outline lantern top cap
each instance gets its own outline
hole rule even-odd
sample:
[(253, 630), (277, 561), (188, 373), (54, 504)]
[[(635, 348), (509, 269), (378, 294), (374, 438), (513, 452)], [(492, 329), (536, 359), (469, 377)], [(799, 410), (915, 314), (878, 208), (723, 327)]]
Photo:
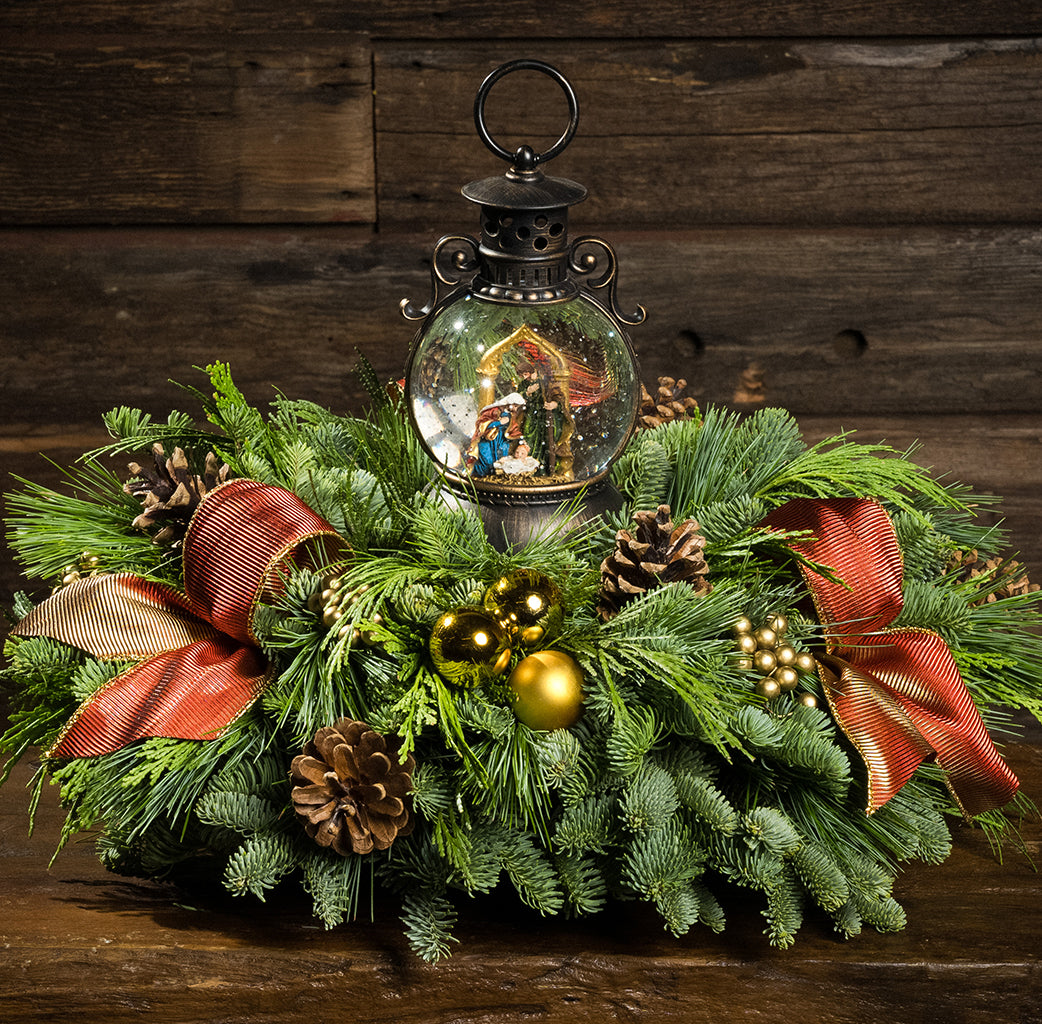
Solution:
[[(505, 174), (474, 181), (463, 187), (461, 191), (466, 198), (483, 206), (521, 210), (544, 210), (572, 206), (586, 198), (587, 190), (583, 185), (569, 179), (549, 177), (543, 174), (540, 165), (557, 156), (570, 142), (578, 125), (579, 115), (578, 100), (570, 83), (559, 70), (539, 60), (523, 58), (502, 65), (488, 75), (479, 88), (475, 99), (474, 118), (479, 136), (491, 152), (510, 163), (510, 168)], [(569, 123), (560, 138), (544, 153), (536, 153), (529, 145), (522, 145), (512, 153), (497, 142), (487, 128), (484, 113), (486, 99), (492, 86), (507, 74), (522, 70), (538, 71), (556, 80), (566, 94), (569, 111)]]

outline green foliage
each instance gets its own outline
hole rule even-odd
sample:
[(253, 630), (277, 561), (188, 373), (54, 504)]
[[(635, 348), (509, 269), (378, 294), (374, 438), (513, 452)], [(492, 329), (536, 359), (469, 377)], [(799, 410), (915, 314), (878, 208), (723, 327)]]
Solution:
[[(750, 888), (761, 902), (768, 942), (786, 949), (810, 912), (825, 912), (840, 935), (901, 928), (905, 913), (891, 896), (895, 866), (914, 858), (939, 864), (951, 849), (949, 822), (957, 812), (940, 770), (927, 764), (886, 806), (867, 816), (865, 769), (822, 704), (809, 709), (788, 693), (770, 702), (756, 695), (753, 676), (736, 668), (732, 624), (742, 615), (761, 623), (774, 611), (789, 615), (789, 636), (806, 647), (822, 641), (784, 536), (760, 527), (766, 513), (793, 497), (873, 496), (889, 511), (904, 561), (904, 608), (895, 626), (936, 631), (945, 639), (985, 719), (1016, 735), (1008, 707), (1025, 708), (1042, 718), (1040, 593), (1002, 597), (1006, 568), (965, 580), (945, 569), (954, 550), (1002, 551), (1004, 536), (975, 518), (979, 499), (957, 484), (941, 486), (899, 451), (838, 436), (808, 447), (787, 412), (767, 408), (745, 418), (720, 410), (637, 434), (611, 471), (626, 508), (562, 537), (558, 522), (515, 550), (497, 551), (474, 512), (450, 503), (404, 412), (363, 361), (360, 370), (373, 404), (365, 418), (346, 417), (277, 394), (266, 410), (249, 404), (222, 363), (208, 367), (209, 388), (195, 391), (211, 427), (199, 430), (180, 412), (159, 423), (139, 410), (115, 408), (104, 421), (114, 442), (69, 473), (70, 495), (26, 483), (9, 501), (11, 542), (31, 574), (51, 581), (86, 551), (100, 556), (104, 571), (132, 572), (180, 586), (180, 554), (130, 527), (140, 507), (99, 460), (108, 455), (181, 446), (194, 467), (213, 449), (238, 474), (289, 487), (345, 537), (341, 617), (330, 627), (321, 611), (329, 574), (286, 565), (280, 594), (255, 610), (254, 634), (272, 669), (261, 698), (220, 737), (203, 743), (157, 736), (95, 758), (46, 762), (34, 781), (34, 802), (48, 776), (59, 785), (67, 814), (59, 845), (81, 830), (96, 830), (99, 856), (114, 871), (159, 878), (219, 877), (230, 892), (258, 897), (292, 876), (326, 928), (355, 917), (376, 883), (398, 895), (409, 945), (429, 962), (449, 955), (456, 918), (454, 898), (510, 885), (521, 901), (546, 915), (597, 913), (611, 899), (644, 899), (677, 936), (700, 924), (718, 932), (726, 921), (721, 899), (733, 884)], [(497, 577), (521, 567), (547, 573), (562, 593), (564, 628), (548, 641), (515, 642), (511, 664), (544, 645), (573, 656), (583, 671), (583, 716), (569, 729), (537, 733), (516, 720), (506, 677), (473, 691), (454, 687), (438, 674), (428, 651), (432, 625), (450, 607), (478, 604)], [(319, 729), (346, 715), (401, 738), (401, 757), (413, 754), (412, 830), (382, 853), (342, 858), (310, 841), (291, 806), (289, 764)], [(33, 747), (50, 745), (76, 708), (127, 666), (94, 659), (45, 638), (11, 638), (5, 648), (13, 712), (0, 746), (10, 766)], [(710, 594), (677, 583), (651, 589), (605, 624), (596, 613), (601, 563), (634, 512), (669, 503), (675, 521), (695, 517), (706, 540)], [(994, 842), (1016, 836), (1009, 816), (991, 812), (979, 822)]]

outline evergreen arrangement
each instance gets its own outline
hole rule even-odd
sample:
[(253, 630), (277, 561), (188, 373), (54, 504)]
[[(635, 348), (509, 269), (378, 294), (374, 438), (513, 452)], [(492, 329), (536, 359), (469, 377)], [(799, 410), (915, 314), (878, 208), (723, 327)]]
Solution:
[[(346, 546), (329, 566), (286, 563), (278, 595), (257, 606), (251, 625), (269, 667), (260, 697), (209, 740), (148, 736), (94, 757), (44, 756), (32, 784), (30, 815), (48, 778), (59, 786), (67, 815), (58, 848), (79, 832), (93, 832), (99, 858), (113, 872), (178, 882), (217, 877), (230, 892), (263, 899), (275, 885), (300, 885), (327, 928), (355, 917), (375, 885), (397, 894), (408, 943), (430, 962), (450, 954), (458, 899), (506, 884), (541, 914), (588, 915), (615, 899), (648, 901), (675, 935), (725, 927), (724, 891), (736, 884), (760, 893), (768, 942), (789, 947), (806, 913), (820, 907), (842, 935), (901, 929), (906, 916), (891, 894), (895, 873), (908, 860), (942, 863), (961, 815), (939, 766), (927, 760), (894, 797), (868, 815), (865, 765), (834, 719), (812, 659), (825, 643), (789, 533), (764, 527), (764, 518), (793, 499), (872, 498), (888, 512), (903, 561), (903, 608), (895, 624), (941, 635), (990, 731), (999, 740), (1017, 738), (1010, 707), (1042, 717), (1042, 595), (1003, 554), (1007, 537), (975, 516), (987, 499), (934, 479), (905, 453), (840, 436), (809, 447), (786, 411), (766, 408), (747, 417), (712, 409), (638, 431), (612, 472), (626, 507), (569, 533), (551, 526), (518, 549), (499, 551), (474, 512), (445, 501), (443, 483), (408, 425), (402, 403), (369, 380), (374, 406), (365, 418), (337, 416), (309, 402), (278, 397), (266, 411), (250, 406), (218, 363), (206, 392), (191, 390), (206, 411), (207, 429), (177, 411), (161, 423), (134, 409), (116, 408), (104, 420), (114, 442), (69, 469), (70, 494), (25, 482), (8, 500), (9, 538), (28, 575), (61, 586), (104, 574), (130, 574), (183, 592), (184, 524), (223, 480), (244, 478), (287, 489), (331, 525)], [(0, 743), (9, 769), (33, 747), (50, 752), (79, 708), (130, 667), (40, 635), (11, 635), (4, 648), (14, 711)], [(489, 619), (497, 587), (527, 583), (547, 600), (535, 628)], [(1032, 806), (1019, 794), (1007, 807), (974, 817), (997, 843), (1016, 838), (1014, 820)], [(539, 718), (552, 698), (537, 688), (555, 672), (576, 682), (574, 716)], [(466, 609), (485, 610), (487, 627), (471, 628), (461, 653), (451, 617)], [(103, 457), (136, 456), (130, 484), (103, 467)], [(520, 665), (537, 684), (536, 696), (519, 695)], [(473, 651), (489, 634), (494, 640), (487, 656)], [(16, 622), (33, 610), (19, 595)]]

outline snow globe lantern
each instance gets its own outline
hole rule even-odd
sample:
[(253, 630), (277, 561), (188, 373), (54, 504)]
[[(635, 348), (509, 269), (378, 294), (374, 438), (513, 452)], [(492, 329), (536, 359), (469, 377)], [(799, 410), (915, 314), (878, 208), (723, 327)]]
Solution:
[[(464, 196), (480, 206), (481, 241), (467, 235), (445, 235), (434, 247), (431, 264), (431, 296), (421, 309), (404, 300), (400, 306), (406, 318), (423, 321), (413, 342), (406, 374), (406, 402), (416, 434), (460, 500), (477, 504), (492, 542), (505, 538), (507, 545), (525, 540), (537, 526), (566, 504), (574, 523), (621, 503), (606, 478), (634, 429), (640, 392), (636, 361), (625, 327), (644, 320), (642, 307), (629, 317), (619, 312), (615, 298), (617, 256), (607, 241), (589, 236), (568, 241), (568, 209), (586, 197), (585, 187), (571, 180), (546, 176), (540, 168), (568, 145), (578, 125), (578, 103), (570, 83), (556, 68), (536, 60), (518, 60), (500, 66), (479, 86), (474, 119), (481, 139), (491, 151), (511, 164), (505, 174), (472, 182), (461, 189)], [(557, 142), (541, 154), (524, 144), (511, 154), (491, 137), (485, 122), (485, 101), (492, 86), (507, 74), (520, 70), (540, 71), (560, 84), (568, 100), (569, 124)]]

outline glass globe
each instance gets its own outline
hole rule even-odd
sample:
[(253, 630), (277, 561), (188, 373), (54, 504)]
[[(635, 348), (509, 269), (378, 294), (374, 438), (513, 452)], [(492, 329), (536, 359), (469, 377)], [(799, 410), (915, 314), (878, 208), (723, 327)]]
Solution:
[(410, 414), (422, 443), (450, 480), (484, 492), (532, 496), (575, 489), (602, 479), (627, 442), (634, 425), (640, 391), (635, 362), (627, 337), (616, 319), (591, 296), (582, 291), (563, 301), (515, 305), (486, 300), (470, 286), (451, 293), (425, 324), (414, 345), (406, 377)]

